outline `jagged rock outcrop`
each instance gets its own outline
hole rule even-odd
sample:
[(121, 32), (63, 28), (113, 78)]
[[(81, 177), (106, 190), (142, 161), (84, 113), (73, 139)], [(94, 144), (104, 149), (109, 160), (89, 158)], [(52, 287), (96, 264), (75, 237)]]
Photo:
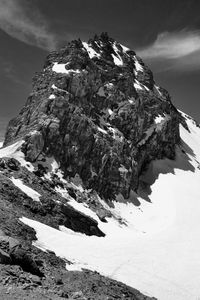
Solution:
[[(98, 222), (90, 217), (72, 207), (68, 203), (69, 200), (63, 197), (55, 191), (55, 186), (65, 188), (65, 191), (73, 192), (72, 188), (64, 185), (64, 183), (60, 182), (59, 178), (55, 178), (53, 182), (43, 180), (32, 172), (30, 172), (25, 168), (20, 166), (19, 162), (12, 158), (0, 158), (0, 196), (17, 208), (16, 211), (21, 211), (22, 214), (41, 221), (55, 228), (59, 228), (61, 224), (75, 231), (89, 235), (104, 236), (106, 235), (98, 228)], [(35, 201), (22, 190), (20, 188), (20, 184), (24, 186), (24, 182), (26, 187), (33, 188), (40, 192), (39, 201)], [(15, 184), (15, 177), (19, 183)], [(67, 194), (68, 199), (72, 198)], [(78, 197), (75, 192), (74, 190), (74, 195)], [(88, 194), (88, 200), (90, 198)]]
[(129, 197), (131, 190), (137, 191), (138, 185), (138, 178), (145, 167), (151, 160), (165, 157), (175, 159), (175, 145), (180, 142), (179, 132), (180, 114), (171, 102), (168, 92), (155, 84), (152, 73), (140, 58), (136, 56), (135, 52), (121, 45), (104, 33), (100, 37), (96, 36), (87, 43), (79, 41), (73, 41), (59, 51), (53, 52), (47, 57), (43, 70), (33, 78), (33, 89), (25, 105), (18, 116), (10, 121), (7, 131), (4, 146), (16, 140), (24, 139), (23, 151), (27, 160), (34, 162), (44, 160), (46, 156), (54, 157), (64, 172), (64, 178), (70, 178), (78, 177), (86, 188), (96, 190), (103, 199), (116, 199), (122, 195), (125, 199)]

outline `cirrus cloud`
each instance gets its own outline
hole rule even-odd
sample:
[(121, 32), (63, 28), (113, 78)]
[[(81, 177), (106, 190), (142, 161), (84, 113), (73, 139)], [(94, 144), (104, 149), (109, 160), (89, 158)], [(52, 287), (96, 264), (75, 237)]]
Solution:
[(158, 34), (157, 38), (153, 44), (137, 51), (138, 55), (139, 55), (145, 60), (152, 65), (155, 64), (159, 70), (159, 65), (161, 70), (169, 69), (173, 69), (183, 71), (190, 71), (200, 69), (200, 31), (196, 30), (192, 31), (183, 30), (178, 32), (165, 32)]
[(47, 21), (40, 11), (36, 7), (32, 5), (32, 2), (23, 0), (0, 0), (0, 29), (7, 33), (9, 35), (21, 41), (34, 46), (47, 50), (52, 50), (56, 48), (57, 44), (56, 38), (54, 34), (49, 30), (49, 25)]

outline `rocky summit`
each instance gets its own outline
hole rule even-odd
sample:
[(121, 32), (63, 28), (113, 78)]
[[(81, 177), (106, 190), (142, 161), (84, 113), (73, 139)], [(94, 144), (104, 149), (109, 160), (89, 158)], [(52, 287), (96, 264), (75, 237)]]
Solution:
[[(174, 106), (167, 91), (154, 83), (152, 72), (134, 52), (109, 37), (106, 32), (86, 42), (76, 40), (69, 43), (62, 49), (49, 54), (41, 72), (37, 73), (33, 80), (33, 89), (19, 115), (10, 121), (5, 136), (4, 147), (0, 149), (0, 265), (0, 293), (4, 299), (48, 299), (126, 299), (133, 300), (156, 299), (145, 296), (136, 290), (121, 283), (102, 276), (93, 270), (99, 270), (113, 278), (118, 270), (123, 267), (125, 256), (123, 245), (127, 240), (124, 236), (124, 232), (130, 237), (130, 222), (129, 215), (125, 213), (126, 218), (122, 218), (115, 207), (122, 202), (138, 205), (137, 198), (139, 194), (144, 193), (141, 177), (153, 160), (165, 159), (175, 160), (178, 145), (180, 154), (187, 156), (187, 151), (182, 149), (179, 131), (180, 125), (188, 132), (186, 119)], [(99, 252), (105, 240), (106, 252), (112, 251), (109, 245), (121, 251), (119, 256), (114, 257), (115, 261), (106, 261), (102, 269), (95, 268), (97, 261), (79, 266), (78, 271), (74, 266), (73, 256), (69, 251), (80, 249), (78, 261), (82, 262), (96, 244)], [(58, 258), (52, 250), (57, 249), (57, 236), (63, 240), (59, 244)], [(44, 236), (50, 239), (48, 243), (40, 242)], [(87, 252), (84, 259), (80, 256), (83, 250)], [(118, 242), (118, 232), (124, 237)], [(70, 243), (64, 249), (66, 241)], [(141, 272), (137, 267), (134, 272)], [(113, 243), (109, 241), (114, 236)]]
[(48, 56), (41, 72), (35, 75), (33, 82), (33, 89), (25, 105), (17, 117), (10, 121), (6, 134), (4, 147), (20, 139), (24, 139), (23, 150), (26, 160), (33, 162), (40, 162), (49, 157), (54, 157), (64, 174), (64, 178), (80, 180), (85, 188), (94, 190), (105, 200), (129, 199), (138, 188), (139, 177), (148, 164), (154, 159), (168, 158), (175, 159), (175, 145), (179, 143), (179, 124), (182, 120), (181, 116), (170, 100), (168, 92), (155, 84), (152, 73), (149, 69), (134, 52), (103, 33), (91, 39), (87, 43), (80, 40), (73, 41), (59, 51), (53, 52)]

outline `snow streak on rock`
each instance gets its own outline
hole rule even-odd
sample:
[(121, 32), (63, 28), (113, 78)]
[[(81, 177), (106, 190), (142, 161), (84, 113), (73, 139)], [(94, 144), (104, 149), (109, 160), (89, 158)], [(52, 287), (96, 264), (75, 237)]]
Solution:
[(40, 197), (41, 195), (37, 192), (31, 188), (27, 186), (23, 183), (21, 179), (16, 179), (13, 177), (12, 176), (11, 180), (15, 186), (16, 186), (28, 196), (34, 200), (32, 201), (40, 202)]

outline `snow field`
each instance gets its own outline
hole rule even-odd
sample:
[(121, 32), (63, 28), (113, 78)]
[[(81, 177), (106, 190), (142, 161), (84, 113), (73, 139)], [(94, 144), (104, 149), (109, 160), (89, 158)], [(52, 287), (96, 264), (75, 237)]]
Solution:
[(25, 218), (20, 219), (26, 224), (36, 229), (38, 240), (34, 243), (37, 247), (54, 251), (58, 256), (65, 257), (75, 264), (66, 267), (76, 269), (86, 268), (98, 271), (103, 274), (123, 282), (138, 289), (145, 294), (156, 297), (161, 300), (181, 300), (186, 299), (197, 300), (200, 294), (200, 228), (199, 224), (200, 208), (200, 191), (199, 187), (200, 177), (199, 163), (200, 159), (200, 130), (193, 121), (188, 119), (187, 122), (190, 129), (190, 133), (181, 126), (181, 137), (184, 143), (182, 147), (186, 153), (177, 148), (177, 160), (173, 161), (167, 159), (155, 161), (145, 179), (150, 182), (153, 177), (158, 178), (151, 186), (152, 192), (150, 196), (152, 204), (140, 198), (141, 205), (137, 207), (130, 203), (115, 203), (114, 213), (126, 221), (126, 225), (121, 225), (113, 219), (109, 219), (107, 224), (99, 221), (99, 228), (106, 233), (106, 237), (102, 238), (76, 233), (62, 226), (59, 231), (38, 222)]

